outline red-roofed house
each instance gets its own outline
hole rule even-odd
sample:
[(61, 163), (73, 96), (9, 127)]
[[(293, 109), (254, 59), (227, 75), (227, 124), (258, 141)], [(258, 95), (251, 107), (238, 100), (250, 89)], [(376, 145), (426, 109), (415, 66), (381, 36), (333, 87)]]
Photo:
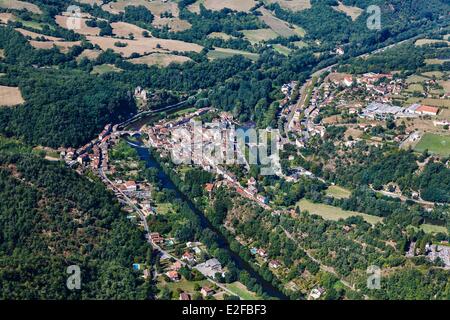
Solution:
[(175, 282), (180, 280), (180, 276), (178, 272), (176, 271), (168, 271), (166, 274), (167, 276), (170, 280)]
[(430, 106), (422, 105), (415, 110), (415, 113), (427, 115), (437, 115), (439, 112), (439, 108)]

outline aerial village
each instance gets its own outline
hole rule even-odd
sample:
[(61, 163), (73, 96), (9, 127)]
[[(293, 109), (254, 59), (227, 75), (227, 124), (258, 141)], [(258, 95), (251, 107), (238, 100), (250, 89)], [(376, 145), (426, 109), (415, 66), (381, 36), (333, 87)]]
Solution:
[[(195, 143), (189, 144), (187, 150), (192, 157), (189, 164), (197, 166), (221, 178), (202, 187), (209, 193), (221, 186), (229, 188), (275, 215), (286, 214), (270, 203), (269, 199), (258, 187), (257, 181), (253, 177), (243, 180), (238, 178), (226, 163), (226, 152), (231, 150), (232, 157), (240, 163), (244, 171), (249, 172), (248, 160), (229, 132), (242, 125), (235, 120), (231, 114), (208, 107), (146, 125), (138, 131), (126, 131), (110, 124), (106, 125), (98, 137), (77, 150), (70, 148), (59, 150), (62, 159), (81, 174), (94, 173), (114, 192), (130, 219), (146, 230), (148, 241), (161, 253), (161, 269), (153, 273), (138, 262), (131, 267), (142, 273), (143, 277), (163, 278), (164, 283), (186, 281), (179, 270), (187, 268), (205, 280), (193, 290), (178, 290), (180, 300), (189, 300), (194, 298), (219, 299), (225, 294), (234, 295), (233, 291), (217, 282), (215, 275), (225, 272), (219, 260), (209, 255), (206, 247), (200, 243), (178, 243), (176, 238), (168, 238), (147, 228), (147, 217), (158, 214), (153, 205), (152, 196), (152, 184), (134, 179), (124, 172), (134, 170), (129, 166), (122, 167), (118, 161), (110, 160), (111, 152), (126, 137), (137, 135), (149, 146), (161, 154), (176, 156), (180, 138), (202, 143), (203, 151), (195, 156)], [(362, 138), (375, 145), (390, 141), (404, 148), (416, 144), (431, 127), (435, 133), (448, 130), (449, 118), (448, 109), (416, 102), (406, 106), (398, 103), (396, 99), (411, 86), (403, 79), (396, 78), (393, 74), (379, 74), (369, 73), (356, 76), (332, 72), (310, 81), (300, 89), (295, 81), (282, 86), (279, 115), (285, 120), (285, 135), (276, 140), (282, 150), (288, 143), (300, 149), (314, 136), (324, 137), (328, 126), (345, 126), (350, 134), (339, 142), (349, 148)], [(372, 134), (374, 129), (388, 120), (403, 124), (406, 129), (400, 134), (381, 138)], [(273, 271), (283, 267), (281, 262), (269, 256), (264, 248), (251, 247), (251, 253), (259, 263), (267, 263)], [(450, 269), (449, 253), (446, 246), (435, 246), (430, 244), (424, 254), (432, 261), (439, 256)], [(302, 175), (316, 180), (313, 173), (299, 166), (290, 175), (286, 175), (276, 166), (275, 174), (289, 181), (297, 181)], [(424, 85), (426, 89), (423, 98), (432, 97), (434, 80), (427, 80)], [(213, 114), (213, 122), (199, 127), (195, 124), (205, 115)], [(136, 87), (135, 97), (142, 102), (147, 100), (146, 90)], [(309, 294), (309, 299), (319, 299), (324, 292), (317, 286)], [(299, 100), (292, 100), (295, 90)], [(439, 98), (449, 99), (448, 93)], [(182, 138), (178, 132), (183, 132)]]

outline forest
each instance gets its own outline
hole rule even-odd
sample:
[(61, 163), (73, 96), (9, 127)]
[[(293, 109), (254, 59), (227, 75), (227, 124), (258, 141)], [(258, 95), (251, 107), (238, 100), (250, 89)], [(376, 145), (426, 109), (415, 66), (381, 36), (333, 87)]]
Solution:
[[(130, 223), (116, 201), (100, 182), (92, 182), (58, 163), (48, 162), (17, 141), (1, 138), (0, 143), (0, 241), (0, 299), (148, 299), (154, 291), (153, 284), (142, 280), (140, 273), (133, 271), (132, 264), (136, 262), (151, 265), (153, 257), (141, 231)], [(70, 290), (66, 287), (67, 267), (72, 265), (79, 265), (81, 272), (81, 290)]]

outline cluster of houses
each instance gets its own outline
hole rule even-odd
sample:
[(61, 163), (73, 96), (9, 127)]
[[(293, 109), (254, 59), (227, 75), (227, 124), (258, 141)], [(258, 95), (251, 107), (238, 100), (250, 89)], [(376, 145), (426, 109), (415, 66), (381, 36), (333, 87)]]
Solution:
[(117, 139), (119, 135), (114, 133), (116, 132), (118, 126), (112, 126), (111, 124), (107, 124), (97, 138), (89, 142), (83, 146), (77, 149), (69, 148), (61, 150), (60, 154), (69, 166), (73, 166), (78, 163), (83, 168), (90, 167), (95, 170), (101, 167), (108, 171), (108, 165), (109, 161), (108, 154), (108, 150), (111, 142), (114, 143)]
[[(234, 127), (232, 120), (225, 114), (216, 122), (209, 124), (214, 130), (209, 130), (208, 125), (197, 126), (191, 120), (195, 117), (210, 110), (206, 108), (172, 121), (161, 121), (157, 124), (151, 127), (145, 129), (149, 139), (149, 143), (163, 154), (175, 157), (180, 163), (194, 164), (198, 165), (208, 172), (214, 173), (222, 177), (225, 184), (229, 187), (234, 189), (241, 195), (255, 201), (262, 206), (266, 208), (268, 202), (268, 198), (258, 193), (256, 182), (254, 178), (249, 179), (247, 187), (243, 187), (234, 174), (225, 168), (224, 164), (226, 159), (232, 155), (234, 160), (244, 165), (248, 171), (250, 167), (243, 153), (238, 146), (230, 129)], [(180, 141), (201, 142), (200, 150), (196, 150), (198, 143), (182, 143), (183, 149), (179, 148)], [(215, 186), (207, 183), (205, 189), (210, 195)], [(175, 129), (183, 129), (177, 130), (177, 134), (173, 134)], [(182, 160), (186, 157), (186, 163)]]

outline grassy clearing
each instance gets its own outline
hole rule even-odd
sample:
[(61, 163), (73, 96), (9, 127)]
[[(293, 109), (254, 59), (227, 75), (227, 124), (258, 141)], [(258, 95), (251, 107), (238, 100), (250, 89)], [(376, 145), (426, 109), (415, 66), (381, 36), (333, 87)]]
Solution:
[(444, 75), (444, 73), (440, 71), (432, 71), (428, 72), (425, 72), (421, 74), (424, 76), (430, 78), (430, 79), (434, 77), (438, 79), (441, 79)]
[(187, 62), (192, 61), (189, 57), (182, 56), (169, 54), (159, 53), (155, 53), (150, 55), (128, 60), (132, 63), (138, 64), (155, 65), (163, 67), (165, 67), (171, 64), (172, 63), (183, 63)]
[(223, 32), (213, 32), (208, 35), (208, 38), (217, 38), (225, 40), (225, 41), (231, 39), (235, 38), (236, 37), (227, 34)]
[(276, 50), (279, 53), (284, 55), (287, 56), (291, 53), (291, 49), (288, 48), (284, 46), (279, 44), (275, 44), (273, 47), (275, 51)]
[(25, 102), (18, 87), (14, 87), (0, 86), (0, 106), (13, 106), (21, 104)]
[(241, 297), (242, 299), (247, 300), (259, 300), (260, 298), (254, 293), (248, 290), (242, 283), (238, 282), (234, 282), (226, 285), (227, 288)]
[(231, 49), (215, 47), (215, 50), (213, 50), (209, 51), (207, 55), (209, 59), (220, 59), (227, 58), (231, 57), (235, 55), (242, 55), (247, 58), (255, 61), (258, 60), (259, 56), (258, 54), (248, 52), (244, 51)]
[(326, 191), (326, 195), (329, 196), (333, 197), (338, 199), (349, 198), (351, 194), (351, 191), (347, 189), (336, 185), (331, 185)]
[(408, 84), (417, 83), (421, 83), (427, 80), (428, 80), (428, 78), (423, 76), (415, 75), (411, 75), (406, 79), (406, 83)]
[(446, 62), (450, 61), (449, 59), (425, 59), (425, 63), (429, 65), (441, 65)]
[(422, 85), (418, 83), (413, 83), (412, 85), (411, 83), (405, 91), (408, 92), (420, 92), (420, 93), (424, 92), (424, 89)]
[(358, 212), (344, 210), (340, 208), (328, 205), (315, 203), (305, 199), (301, 199), (297, 204), (302, 211), (307, 211), (311, 214), (315, 214), (320, 216), (326, 220), (330, 220), (337, 221), (340, 219), (345, 219), (354, 216), (360, 216), (367, 222), (371, 224), (375, 224), (382, 221), (381, 217), (374, 216)]
[(110, 64), (102, 64), (104, 65), (100, 65), (94, 66), (94, 67), (91, 73), (91, 74), (100, 75), (110, 72), (120, 72), (123, 70), (115, 66)]
[(300, 40), (300, 41), (291, 42), (298, 48), (299, 48), (299, 49), (308, 47), (308, 44), (305, 42)]
[(442, 226), (435, 225), (431, 224), (423, 224), (419, 227), (426, 233), (443, 233), (448, 234), (448, 231), (446, 227)]
[(254, 44), (264, 41), (270, 40), (278, 37), (278, 34), (276, 33), (271, 29), (257, 29), (253, 30), (244, 30), (242, 31), (244, 35), (247, 40)]
[(421, 139), (415, 147), (414, 150), (418, 152), (423, 152), (425, 149), (434, 154), (438, 154), (444, 156), (450, 155), (450, 136), (445, 136), (428, 133), (426, 133)]
[(206, 280), (198, 281), (188, 281), (184, 279), (181, 280), (177, 282), (167, 282), (161, 279), (160, 277), (161, 281), (157, 283), (157, 287), (160, 289), (166, 288), (173, 292), (177, 290), (177, 289), (181, 289), (183, 292), (187, 292), (192, 294), (195, 292), (194, 288), (195, 284), (197, 284), (201, 286), (201, 287), (206, 285), (211, 286), (210, 282)]

